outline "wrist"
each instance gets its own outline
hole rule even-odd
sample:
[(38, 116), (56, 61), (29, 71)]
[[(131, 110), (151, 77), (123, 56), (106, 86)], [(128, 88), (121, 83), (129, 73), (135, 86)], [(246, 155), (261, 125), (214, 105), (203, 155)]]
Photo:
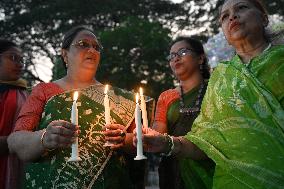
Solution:
[(163, 136), (164, 138), (164, 140), (166, 147), (164, 152), (160, 153), (161, 156), (167, 156), (165, 157), (171, 156), (175, 146), (174, 145), (174, 137), (169, 135), (165, 133)]
[(43, 149), (44, 152), (48, 151), (52, 151), (55, 149), (48, 148), (45, 144), (44, 140), (46, 135), (46, 129), (43, 129), (41, 135), (40, 139), (41, 145)]
[(180, 154), (182, 150), (182, 137), (174, 137), (173, 141), (174, 139), (174, 148), (172, 154), (176, 155), (176, 156)]

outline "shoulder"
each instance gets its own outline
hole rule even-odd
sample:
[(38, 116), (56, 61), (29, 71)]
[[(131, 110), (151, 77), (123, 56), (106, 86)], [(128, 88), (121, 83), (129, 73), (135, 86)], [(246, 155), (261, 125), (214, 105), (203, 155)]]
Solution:
[(63, 89), (58, 86), (57, 84), (50, 82), (48, 83), (40, 83), (38, 84), (34, 87), (33, 87), (31, 95), (34, 96), (39, 96), (39, 97), (44, 99), (46, 100), (50, 98), (50, 97), (60, 93), (63, 92)]
[(175, 89), (169, 89), (165, 91), (160, 94), (159, 99), (171, 99), (179, 97), (179, 94), (177, 90)]

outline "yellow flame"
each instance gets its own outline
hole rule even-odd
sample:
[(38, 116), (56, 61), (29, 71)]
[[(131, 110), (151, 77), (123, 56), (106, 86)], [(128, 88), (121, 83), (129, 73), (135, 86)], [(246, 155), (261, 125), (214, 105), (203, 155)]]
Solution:
[(108, 85), (105, 86), (104, 94), (107, 94), (108, 90)]
[(73, 100), (76, 101), (77, 101), (78, 97), (78, 91), (75, 91), (73, 96)]

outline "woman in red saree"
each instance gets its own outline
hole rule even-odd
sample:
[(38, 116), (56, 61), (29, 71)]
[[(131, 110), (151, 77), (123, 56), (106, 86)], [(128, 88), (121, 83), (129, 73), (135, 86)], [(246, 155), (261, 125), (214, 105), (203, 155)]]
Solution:
[(21, 73), (23, 67), (22, 60), (22, 53), (15, 43), (7, 40), (0, 40), (0, 189), (7, 188), (16, 188), (18, 183), (16, 179), (19, 178), (18, 172), (20, 173), (19, 169), (21, 165), (18, 159), (14, 156), (9, 154), (7, 142), (7, 138), (13, 129), (18, 113), (24, 102), (27, 96), (26, 87), (26, 82), (22, 79), (20, 79)]

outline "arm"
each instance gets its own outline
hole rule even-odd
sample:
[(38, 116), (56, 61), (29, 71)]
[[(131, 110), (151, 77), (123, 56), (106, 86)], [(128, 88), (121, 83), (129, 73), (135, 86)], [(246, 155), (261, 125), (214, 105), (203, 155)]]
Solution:
[(47, 127), (44, 135), (44, 130), (34, 131), (36, 127), (37, 129), (46, 102), (55, 92), (49, 89), (45, 88), (45, 84), (38, 84), (33, 90), (31, 94), (22, 108), (15, 126), (15, 132), (10, 135), (8, 139), (8, 145), (11, 153), (16, 153), (19, 157), (21, 159), (25, 161), (33, 161), (39, 158), (45, 151), (45, 149), (52, 149), (65, 147), (70, 146), (70, 142), (74, 140), (73, 137), (78, 135), (78, 127), (74, 127), (71, 123), (64, 121), (52, 121)]
[(12, 153), (16, 153), (21, 160), (26, 161), (33, 161), (39, 158), (44, 152), (44, 148), (41, 144), (41, 136), (43, 132), (43, 130), (42, 130), (34, 132), (32, 131), (18, 131), (11, 134), (8, 139), (9, 148), (11, 152)]
[(174, 137), (173, 140), (174, 144), (174, 148), (172, 152), (172, 154), (180, 157), (189, 157), (194, 160), (201, 160), (208, 159), (208, 157), (203, 151), (190, 141), (186, 139), (183, 137)]
[[(171, 140), (169, 135), (164, 135), (152, 129), (147, 128), (149, 129), (143, 129), (143, 144), (146, 148), (143, 150), (150, 152), (160, 153), (164, 153), (168, 154), (170, 152), (171, 155), (182, 157), (188, 157), (194, 160), (199, 160), (208, 159), (207, 155), (194, 144), (188, 140), (183, 137), (173, 137), (173, 143), (171, 143)], [(134, 132), (133, 142), (135, 146), (137, 142), (136, 136), (136, 132)], [(171, 149), (171, 148), (173, 144), (173, 149)]]
[(78, 131), (79, 127), (73, 125), (67, 121), (57, 120), (50, 123), (46, 129), (37, 131), (18, 131), (11, 134), (8, 139), (9, 148), (10, 148), (12, 152), (16, 153), (21, 160), (26, 161), (34, 161), (41, 157), (47, 150), (51, 150), (61, 148), (66, 148), (71, 146), (75, 139), (78, 135)]
[(42, 131), (32, 132), (38, 126), (42, 112), (43, 112), (43, 108), (45, 104), (46, 98), (43, 92), (44, 91), (40, 84), (33, 89), (31, 94), (23, 106), (19, 114), (15, 127), (14, 131), (16, 131), (9, 136), (8, 141), (9, 148), (11, 153), (16, 153), (20, 159), (27, 161), (28, 160), (33, 160), (39, 157), (40, 152), (44, 152), (42, 148), (41, 150), (40, 139)]
[(168, 107), (173, 97), (169, 94), (172, 94), (172, 90), (167, 90), (169, 91), (165, 91), (162, 93), (161, 94), (158, 99), (156, 108), (155, 117), (153, 125), (153, 129), (161, 133), (168, 133), (167, 120), (167, 113)]

